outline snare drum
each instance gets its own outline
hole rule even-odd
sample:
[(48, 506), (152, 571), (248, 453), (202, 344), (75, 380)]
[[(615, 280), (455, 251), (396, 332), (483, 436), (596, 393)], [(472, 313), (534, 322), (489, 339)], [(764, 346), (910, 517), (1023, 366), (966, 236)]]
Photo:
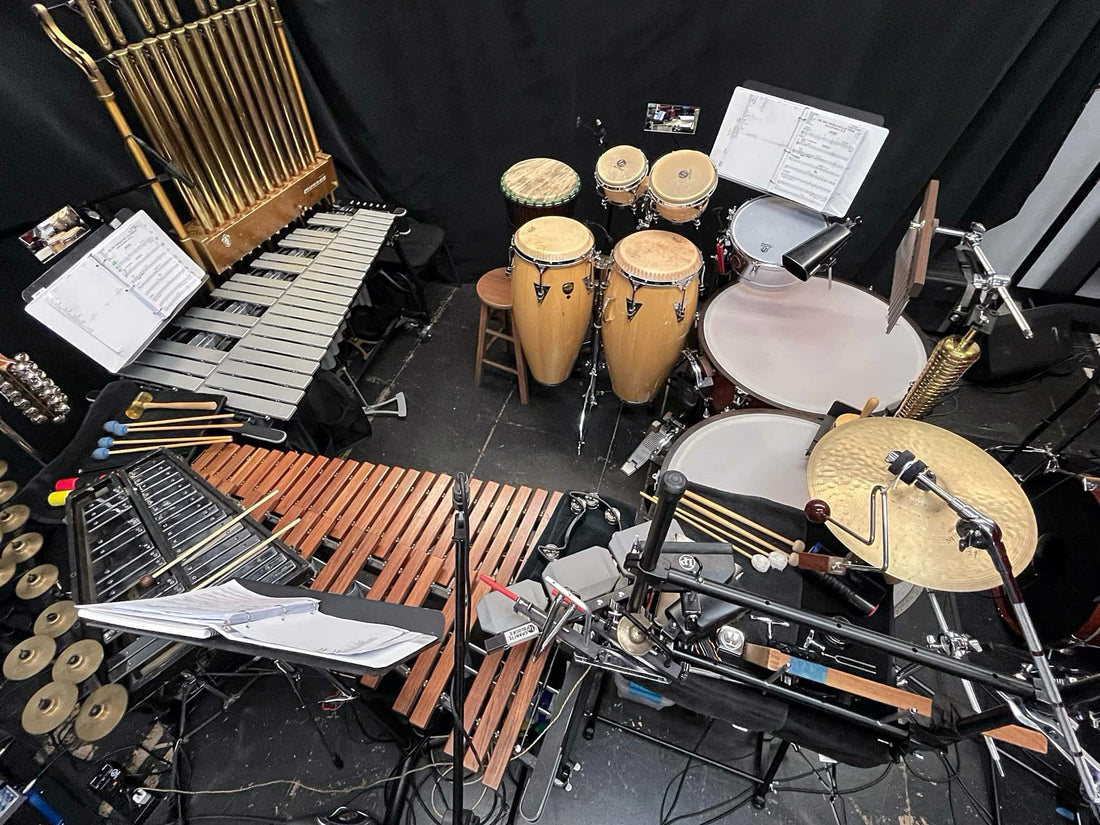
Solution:
[(716, 189), (718, 180), (717, 170), (708, 156), (699, 151), (686, 149), (671, 152), (661, 157), (654, 163), (650, 172), (649, 187), (646, 196), (649, 203), (659, 216), (672, 223), (680, 224), (698, 220), (705, 210), (710, 197)]
[(742, 281), (764, 289), (776, 289), (790, 286), (801, 281), (782, 267), (782, 255), (828, 227), (828, 222), (822, 214), (782, 198), (771, 196), (761, 196), (748, 201), (736, 210), (730, 222), (727, 233), (734, 252), (734, 270)]
[(528, 369), (536, 381), (551, 386), (561, 383), (569, 376), (582, 344), (592, 314), (593, 266), (594, 239), (590, 230), (577, 220), (559, 216), (533, 218), (513, 235), (510, 259), (513, 323), (519, 337)]
[(571, 167), (560, 161), (547, 158), (534, 158), (518, 162), (505, 171), (501, 178), (500, 185), (505, 198), (509, 222), (513, 232), (532, 219), (549, 215), (572, 216), (580, 187), (580, 177)]
[(662, 465), (662, 472), (679, 469), (692, 482), (736, 494), (758, 496), (802, 509), (810, 498), (807, 483), (807, 451), (818, 431), (819, 422), (809, 416), (774, 410), (731, 411), (709, 418), (690, 428), (673, 444)]
[(880, 399), (879, 410), (900, 402), (927, 362), (927, 348), (917, 328), (905, 317), (889, 335), (885, 331), (888, 303), (874, 294), (847, 283), (816, 277), (790, 289), (760, 290), (739, 282), (717, 293), (705, 307), (699, 326), (700, 345), (713, 365), (739, 389), (745, 403), (752, 396), (770, 406), (815, 415), (825, 415), (835, 400), (859, 409), (871, 395)]
[(693, 325), (698, 298), (699, 280), (703, 266), (702, 254), (689, 240), (674, 233), (661, 230), (644, 230), (625, 236), (614, 248), (603, 305), (602, 332), (606, 362), (614, 393), (627, 403), (644, 403), (653, 399), (679, 357), (684, 341)]
[(649, 166), (647, 158), (640, 149), (629, 145), (619, 145), (608, 150), (601, 155), (596, 164), (595, 175), (597, 189), (606, 203), (627, 207), (633, 206), (644, 194), (648, 187)]

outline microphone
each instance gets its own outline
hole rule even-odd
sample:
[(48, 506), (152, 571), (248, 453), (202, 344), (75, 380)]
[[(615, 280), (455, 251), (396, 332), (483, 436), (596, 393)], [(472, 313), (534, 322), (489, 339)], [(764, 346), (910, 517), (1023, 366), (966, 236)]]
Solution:
[(468, 476), (464, 473), (459, 472), (454, 478), (452, 486), (452, 503), (455, 510), (465, 512), (468, 507), (469, 501), (469, 489)]

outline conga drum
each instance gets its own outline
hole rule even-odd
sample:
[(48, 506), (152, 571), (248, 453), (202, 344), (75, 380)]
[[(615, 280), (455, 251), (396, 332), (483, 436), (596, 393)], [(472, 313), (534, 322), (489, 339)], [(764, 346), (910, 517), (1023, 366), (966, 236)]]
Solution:
[(642, 230), (624, 238), (614, 247), (603, 308), (602, 332), (605, 357), (613, 389), (619, 398), (629, 403), (644, 403), (653, 399), (677, 360), (686, 338), (693, 325), (698, 298), (699, 280), (703, 267), (702, 253), (683, 236), (663, 230)]
[(510, 262), (514, 326), (521, 343), (529, 372), (536, 381), (551, 386), (561, 383), (568, 377), (579, 352), (592, 314), (593, 262), (594, 237), (584, 224), (567, 217), (547, 216), (535, 218), (522, 226), (513, 236)]
[(648, 186), (649, 163), (643, 152), (636, 147), (628, 145), (620, 145), (611, 148), (602, 154), (596, 163), (595, 176), (597, 189), (606, 203), (627, 207), (633, 206), (644, 194)]
[(500, 185), (506, 204), (509, 223), (513, 232), (532, 219), (548, 215), (572, 216), (581, 184), (579, 175), (568, 165), (558, 160), (547, 158), (534, 158), (518, 162), (505, 171), (501, 178)]
[(705, 210), (711, 196), (717, 187), (718, 177), (716, 168), (708, 156), (696, 150), (683, 149), (671, 152), (658, 159), (651, 168), (646, 196), (651, 206), (659, 216), (672, 223), (680, 224), (698, 220)]

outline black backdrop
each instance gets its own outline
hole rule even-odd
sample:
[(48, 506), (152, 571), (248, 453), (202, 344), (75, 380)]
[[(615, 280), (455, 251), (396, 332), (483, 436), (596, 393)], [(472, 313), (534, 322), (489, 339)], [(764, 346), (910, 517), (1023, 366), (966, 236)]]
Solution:
[[(601, 219), (590, 176), (599, 149), (579, 120), (603, 119), (610, 141), (637, 144), (652, 160), (675, 147), (709, 151), (733, 87), (749, 78), (881, 114), (891, 134), (852, 211), (866, 220), (844, 255), (842, 274), (865, 283), (882, 283), (904, 224), (929, 177), (942, 179), (940, 217), (949, 224), (976, 219), (993, 226), (1013, 215), (1048, 164), (1100, 72), (1100, 5), (1093, 0), (1021, 0), (965, 4), (950, 0), (832, 0), (708, 2), (534, 2), (358, 0), (282, 0), (323, 148), (336, 156), (344, 194), (405, 205), (415, 217), (445, 226), (454, 255), (467, 281), (504, 260), (508, 237), (497, 180), (507, 165), (526, 157), (549, 155), (574, 165), (585, 183), (578, 216)], [(80, 73), (45, 39), (24, 0), (0, 3), (0, 184), (0, 301), (0, 352), (28, 349), (74, 396), (103, 383), (103, 372), (22, 314), (17, 295), (41, 270), (15, 243), (14, 232), (68, 202), (83, 201), (136, 180), (120, 141)], [(700, 131), (694, 137), (642, 133), (644, 107), (650, 101), (701, 105)], [(68, 429), (19, 426), (32, 441), (52, 453), (65, 440)], [(735, 206), (750, 194), (723, 181), (711, 206)], [(712, 214), (693, 238), (708, 253), (720, 224)], [(67, 27), (82, 25), (59, 10)]]

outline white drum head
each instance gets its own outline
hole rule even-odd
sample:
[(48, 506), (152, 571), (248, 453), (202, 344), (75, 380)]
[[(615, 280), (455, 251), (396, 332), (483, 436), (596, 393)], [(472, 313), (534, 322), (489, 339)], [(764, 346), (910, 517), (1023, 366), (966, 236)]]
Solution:
[(888, 336), (885, 332), (888, 305), (881, 298), (849, 284), (816, 277), (788, 289), (764, 291), (736, 283), (715, 295), (707, 306), (700, 324), (701, 345), (716, 368), (743, 390), (776, 407), (823, 416), (836, 399), (860, 409), (869, 396), (878, 397), (880, 409), (900, 402), (926, 362), (927, 351), (917, 330), (904, 318)]
[(764, 196), (750, 200), (737, 210), (730, 225), (730, 236), (735, 247), (751, 261), (764, 266), (755, 268), (751, 266), (742, 275), (744, 280), (764, 288), (786, 287), (800, 280), (782, 268), (782, 255), (829, 226), (827, 220), (819, 213), (784, 199), (772, 196)]
[(799, 415), (775, 411), (737, 411), (713, 417), (691, 428), (675, 442), (662, 466), (662, 472), (674, 469), (684, 473), (689, 481), (736, 494), (757, 496), (802, 509), (808, 500), (806, 452), (817, 433), (819, 422)]

